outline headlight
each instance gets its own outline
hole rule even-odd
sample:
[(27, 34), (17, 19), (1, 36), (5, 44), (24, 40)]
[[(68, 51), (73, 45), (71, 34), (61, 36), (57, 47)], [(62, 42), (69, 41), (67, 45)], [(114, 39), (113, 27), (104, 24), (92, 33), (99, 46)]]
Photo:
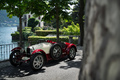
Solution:
[(34, 50), (30, 48), (30, 54), (31, 52), (31, 55)]
[(31, 55), (33, 51), (34, 51), (32, 47), (28, 47), (30, 48), (27, 48), (27, 54), (30, 55)]
[(34, 50), (34, 47), (29, 47), (30, 51), (30, 53), (31, 55)]

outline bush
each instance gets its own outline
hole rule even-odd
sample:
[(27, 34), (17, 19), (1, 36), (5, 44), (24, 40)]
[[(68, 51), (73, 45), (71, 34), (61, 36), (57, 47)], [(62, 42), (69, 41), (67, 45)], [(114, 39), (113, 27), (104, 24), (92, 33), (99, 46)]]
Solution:
[(32, 27), (25, 27), (25, 29), (23, 30), (27, 31), (31, 31)]
[[(39, 36), (47, 36), (49, 34), (57, 34), (56, 30), (36, 30), (36, 35)], [(60, 30), (60, 35), (62, 33)]]
[(39, 30), (44, 30), (40, 27), (36, 27), (35, 26), (34, 31)]
[(18, 31), (14, 31), (16, 32), (11, 34), (12, 38), (12, 40), (19, 40), (19, 32)]
[[(23, 39), (26, 40), (27, 40), (29, 35), (30, 36), (36, 35), (31, 31), (31, 27), (24, 27), (26, 28), (22, 30)], [(14, 31), (16, 32), (11, 34), (12, 38), (12, 40), (19, 40), (19, 32), (18, 31)]]
[[(55, 37), (50, 37), (38, 36), (29, 36), (28, 38), (28, 42), (33, 45), (34, 44), (36, 44), (39, 39), (42, 39), (55, 41), (58, 39)], [(60, 36), (60, 41), (67, 42), (68, 42), (69, 38), (68, 36)]]
[(23, 39), (26, 40), (28, 39), (28, 37), (33, 35), (35, 34), (31, 31), (23, 31), (22, 35), (23, 33)]
[(65, 26), (62, 30), (64, 35), (80, 35), (80, 33), (79, 24), (77, 24), (75, 25), (73, 21), (71, 26), (70, 24), (66, 29)]
[(36, 21), (34, 17), (33, 17), (29, 19), (28, 22), (28, 26), (31, 27), (32, 27), (32, 31), (34, 32), (34, 27), (36, 27), (39, 23), (39, 21), (37, 19)]
[(17, 35), (18, 37), (19, 33), (18, 31), (15, 31), (15, 33), (12, 33), (11, 36), (16, 36)]
[(29, 39), (28, 38), (28, 36), (31, 36), (35, 34), (30, 30), (33, 28), (29, 27), (25, 27), (25, 28), (22, 33), (24, 41), (25, 40)]
[(54, 30), (54, 28), (52, 27), (48, 27), (47, 30)]

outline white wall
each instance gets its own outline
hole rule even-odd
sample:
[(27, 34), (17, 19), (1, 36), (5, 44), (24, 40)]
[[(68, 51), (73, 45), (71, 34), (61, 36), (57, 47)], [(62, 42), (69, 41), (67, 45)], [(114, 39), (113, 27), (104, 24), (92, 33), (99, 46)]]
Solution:
[[(29, 18), (33, 17), (33, 14), (29, 13), (30, 14), (24, 14), (23, 17), (22, 24), (23, 28), (28, 26), (28, 22)], [(39, 24), (35, 27), (43, 27), (44, 26), (44, 22), (42, 21), (41, 21), (43, 16), (40, 16), (40, 18), (38, 17), (35, 19), (39, 21)]]

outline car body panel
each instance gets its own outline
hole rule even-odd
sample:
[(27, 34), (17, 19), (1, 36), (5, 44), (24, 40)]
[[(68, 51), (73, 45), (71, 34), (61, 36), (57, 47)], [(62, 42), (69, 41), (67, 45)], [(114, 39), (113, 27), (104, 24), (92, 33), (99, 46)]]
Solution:
[(21, 50), (21, 47), (16, 47), (11, 50), (12, 51), (17, 50)]
[(20, 47), (16, 47), (11, 50), (12, 52), (16, 50), (20, 50), (21, 54), (22, 53), (26, 51), (22, 48)]
[(75, 44), (73, 44), (65, 43), (68, 45), (66, 49), (66, 53), (69, 54), (69, 52), (71, 48), (71, 47), (75, 47), (77, 53), (77, 49)]
[(30, 46), (29, 48), (34, 50), (34, 52), (32, 54), (39, 51), (43, 51), (47, 54), (49, 54), (51, 46), (52, 46), (52, 43), (44, 42), (42, 43), (41, 43), (34, 45)]

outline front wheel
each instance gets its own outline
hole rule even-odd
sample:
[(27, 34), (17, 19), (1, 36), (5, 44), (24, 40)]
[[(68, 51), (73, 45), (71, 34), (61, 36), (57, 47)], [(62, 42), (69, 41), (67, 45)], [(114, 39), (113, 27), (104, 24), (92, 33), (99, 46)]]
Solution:
[(69, 52), (68, 58), (71, 60), (73, 60), (74, 59), (76, 55), (76, 51), (74, 47), (71, 47), (70, 51)]
[(17, 50), (13, 51), (10, 55), (10, 56), (9, 60), (12, 65), (16, 67), (17, 66), (21, 65), (21, 61), (20, 63), (21, 59), (20, 52), (19, 50)]
[(42, 68), (44, 64), (44, 58), (42, 54), (38, 53), (34, 54), (33, 54), (30, 60), (30, 65), (33, 70), (38, 70)]

